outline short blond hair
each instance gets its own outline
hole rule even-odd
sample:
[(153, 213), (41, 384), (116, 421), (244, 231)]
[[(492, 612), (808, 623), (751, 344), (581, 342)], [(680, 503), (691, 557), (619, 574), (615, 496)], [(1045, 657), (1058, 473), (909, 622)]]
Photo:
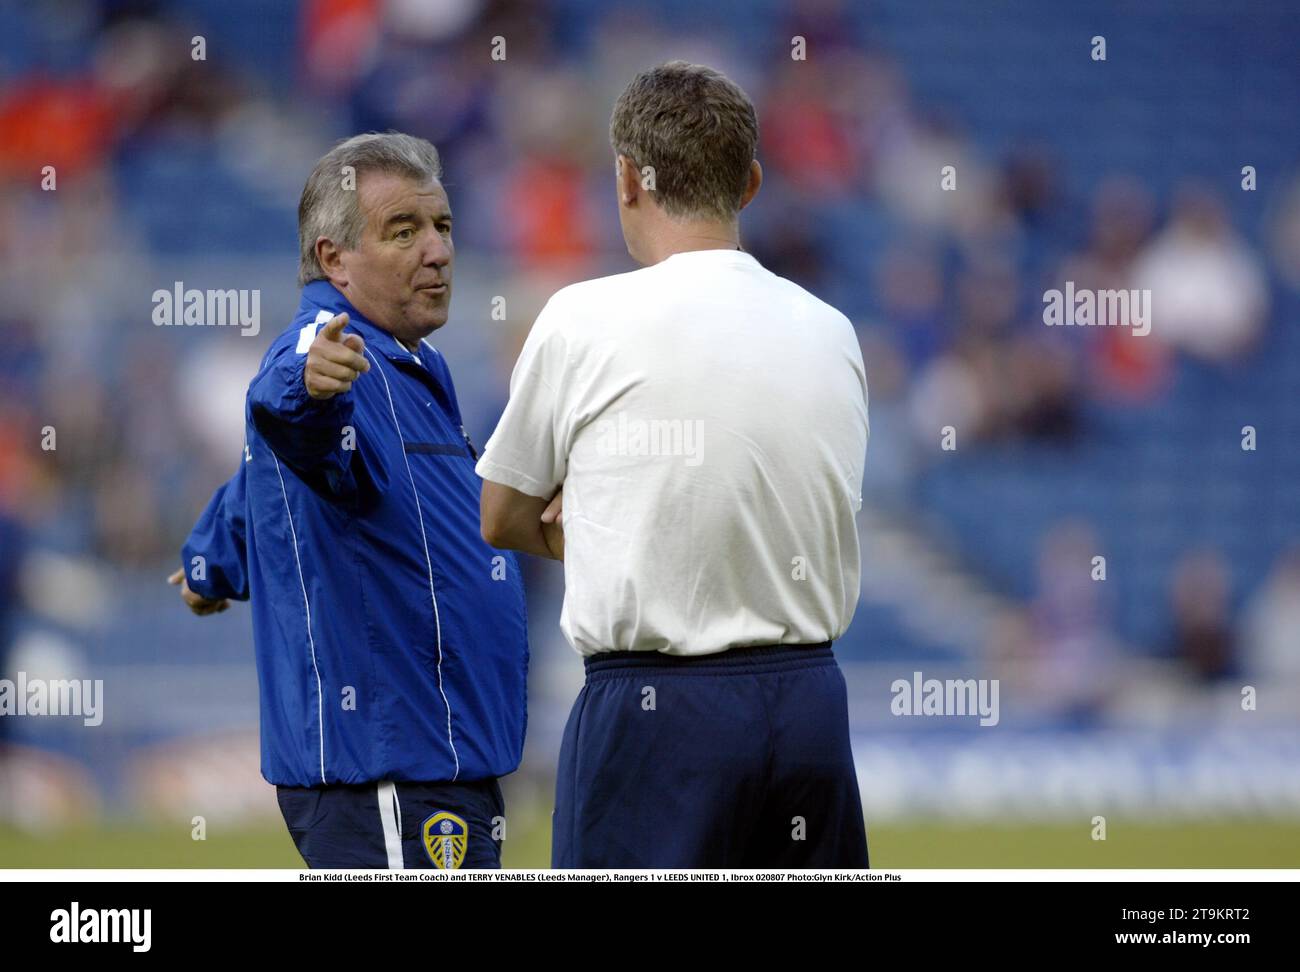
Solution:
[(619, 97), (611, 116), (610, 135), (613, 151), (630, 159), (640, 169), (651, 165), (654, 173), (654, 198), (668, 215), (678, 218), (732, 219), (739, 211), (758, 143), (758, 124), (755, 109), (743, 90), (726, 76), (709, 67), (675, 60), (638, 74)]

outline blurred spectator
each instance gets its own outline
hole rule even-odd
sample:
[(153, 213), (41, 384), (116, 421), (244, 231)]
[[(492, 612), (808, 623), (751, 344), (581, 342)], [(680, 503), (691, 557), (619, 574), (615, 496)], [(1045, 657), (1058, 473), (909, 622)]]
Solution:
[(963, 338), (984, 339), (999, 339), (1006, 336), (1016, 314), (1021, 293), (1021, 282), (1013, 263), (1002, 255), (983, 253), (967, 261), (957, 279), (956, 292), (960, 334)]
[(1235, 639), (1229, 616), (1229, 577), (1221, 555), (1212, 550), (1201, 550), (1186, 555), (1175, 565), (1170, 588), (1173, 618), (1172, 648), (1175, 656), (1182, 661), (1198, 680), (1208, 682), (1230, 677), (1236, 670)]
[(1263, 328), (1268, 307), (1268, 291), (1260, 259), (1230, 228), (1220, 200), (1201, 187), (1187, 186), (1178, 194), (1169, 224), (1139, 258), (1134, 271), (1134, 286), (1152, 291), (1152, 336), (1206, 360), (1223, 361), (1241, 357), (1255, 342)]
[(868, 387), (871, 428), (862, 490), (866, 500), (876, 507), (904, 509), (911, 503), (916, 451), (906, 419), (906, 395), (908, 380), (906, 364), (887, 331), (878, 326), (859, 329), (862, 352)]
[(785, 61), (770, 89), (760, 117), (761, 153), (774, 173), (784, 176), (796, 190), (810, 197), (842, 196), (852, 189), (859, 170), (848, 128), (832, 97), (839, 87), (839, 74), (832, 73), (831, 59), (819, 58), (808, 61)]
[[(12, 624), (19, 602), (19, 578), (26, 546), (25, 531), (20, 521), (0, 504), (0, 679), (9, 676), (6, 658), (12, 635)], [(0, 731), (4, 728), (5, 720), (0, 719)]]
[(883, 251), (877, 263), (873, 282), (880, 301), (885, 322), (896, 336), (909, 370), (919, 371), (948, 346), (953, 337), (943, 312), (944, 280), (942, 267), (934, 250), (926, 246), (897, 243)]
[(999, 191), (1003, 194), (1007, 206), (1023, 227), (1030, 231), (1039, 242), (1048, 243), (1043, 237), (1058, 222), (1062, 201), (1059, 196), (1058, 174), (1061, 168), (1060, 163), (1045, 146), (1037, 144), (1025, 144), (1016, 147), (1009, 154), (1003, 166)]
[(1245, 613), (1243, 654), (1246, 670), (1253, 675), (1289, 677), (1300, 677), (1300, 544), (1287, 549), (1279, 556), (1265, 585), (1252, 598)]
[(1117, 647), (1110, 632), (1106, 584), (1115, 582), (1094, 579), (1092, 562), (1102, 546), (1088, 523), (1067, 521), (1056, 524), (1043, 538), (1038, 560), (1038, 588), (1032, 610), (1034, 630), (1040, 653), (1036, 690), (1042, 703), (1080, 724), (1091, 724), (1102, 715), (1114, 691), (1117, 672)]
[(977, 444), (988, 434), (991, 427), (991, 404), (986, 397), (986, 386), (970, 363), (955, 355), (946, 355), (937, 359), (922, 371), (913, 384), (909, 402), (913, 432), (919, 445), (927, 451), (936, 452), (943, 446), (943, 430), (950, 427), (956, 430), (958, 449), (966, 443)]
[[(1000, 211), (995, 179), (949, 119), (935, 112), (903, 121), (889, 132), (890, 137), (878, 144), (875, 190), (903, 221), (930, 233), (952, 233), (956, 235), (985, 232), (994, 213)], [(946, 180), (953, 188), (943, 189)]]
[(1272, 219), (1270, 229), (1270, 239), (1273, 260), (1282, 277), (1292, 288), (1300, 290), (1300, 178), (1293, 178), (1287, 188), (1280, 206)]
[(763, 186), (764, 206), (763, 219), (781, 226), (778, 232), (755, 232), (748, 226), (743, 239), (746, 247), (764, 267), (795, 282), (816, 295), (826, 297), (832, 271), (813, 212), (804, 204), (782, 192), (779, 184), (770, 185), (766, 180)]
[(337, 93), (345, 90), (366, 72), (377, 60), (384, 0), (304, 0), (302, 7), (302, 46), (301, 55), (305, 79), (325, 93)]
[(54, 166), (56, 175), (67, 180), (97, 163), (112, 140), (114, 130), (112, 103), (93, 82), (83, 78), (66, 80), (47, 78), (38, 75), (16, 83), (0, 96), (0, 131), (5, 135), (0, 141), (0, 176), (38, 186), (44, 175), (44, 166)]
[[(27, 530), (17, 514), (18, 495), (25, 472), (18, 467), (21, 460), (16, 449), (9, 449), (16, 444), (8, 441), (5, 432), (0, 431), (0, 477), (0, 679), (12, 677), (9, 658), (13, 635), (13, 622), (20, 606), (20, 579), (27, 548)], [(8, 789), (5, 777), (7, 756), (6, 749), (12, 719), (0, 718), (0, 823), (8, 819), (9, 808), (5, 804)], [(8, 418), (4, 411), (0, 400), (0, 418)]]
[(1080, 391), (1072, 359), (1059, 345), (1031, 337), (1015, 339), (1005, 350), (1005, 364), (1001, 387), (1006, 395), (1007, 430), (1018, 438), (1047, 443), (1066, 444), (1074, 441), (1080, 430)]
[(926, 369), (916, 383), (912, 399), (914, 429), (926, 446), (939, 447), (938, 429), (950, 425), (957, 429), (960, 443), (969, 444), (1015, 441), (1033, 441), (1066, 444), (1074, 442), (1079, 430), (1079, 388), (1070, 356), (1059, 346), (1037, 337), (1018, 337), (1004, 341), (968, 336), (950, 353), (942, 356)]
[[(1154, 203), (1145, 185), (1133, 178), (1113, 177), (1101, 183), (1092, 201), (1088, 246), (1064, 261), (1054, 288), (1072, 280), (1076, 288), (1095, 292), (1133, 289), (1134, 265), (1153, 228)], [(1135, 339), (1127, 326), (1096, 328), (1084, 333), (1068, 331), (1058, 339), (1087, 343), (1090, 391), (1098, 400), (1148, 401), (1164, 387), (1168, 378), (1168, 349), (1157, 340)], [(1161, 314), (1160, 305), (1155, 297), (1153, 316)]]

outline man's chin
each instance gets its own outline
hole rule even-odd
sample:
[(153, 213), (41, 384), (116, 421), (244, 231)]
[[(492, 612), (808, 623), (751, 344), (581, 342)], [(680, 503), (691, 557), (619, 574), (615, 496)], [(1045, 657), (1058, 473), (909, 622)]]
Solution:
[(419, 332), (418, 337), (423, 337), (439, 329), (445, 325), (449, 317), (449, 309), (445, 304), (441, 307), (414, 314), (410, 319), (410, 328), (412, 332)]
[(419, 292), (419, 296), (412, 310), (416, 319), (424, 326), (428, 326), (432, 330), (439, 328), (448, 321), (450, 305), (450, 290), (440, 295), (431, 295), (426, 291)]
[(446, 323), (446, 319), (444, 318), (435, 322), (424, 321), (419, 324), (411, 326), (408, 332), (409, 336), (408, 340), (413, 343), (417, 343), (441, 328)]

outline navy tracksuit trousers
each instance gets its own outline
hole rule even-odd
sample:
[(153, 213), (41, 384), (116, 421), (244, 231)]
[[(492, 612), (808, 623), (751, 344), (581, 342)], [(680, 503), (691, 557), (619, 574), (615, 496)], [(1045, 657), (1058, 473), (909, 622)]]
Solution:
[(654, 652), (613, 652), (586, 658), (586, 682), (567, 720), (559, 759), (551, 864), (561, 868), (867, 868), (866, 834), (849, 738), (845, 681), (828, 643), (815, 646), (770, 646), (739, 648), (713, 655), (682, 658)]

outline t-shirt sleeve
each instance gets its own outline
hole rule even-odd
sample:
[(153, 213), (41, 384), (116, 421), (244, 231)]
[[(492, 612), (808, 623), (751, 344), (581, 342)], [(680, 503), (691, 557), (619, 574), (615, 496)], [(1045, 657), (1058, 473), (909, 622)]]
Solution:
[(524, 345), (511, 377), (509, 399), (499, 422), (476, 466), (476, 471), (484, 479), (511, 487), (528, 495), (550, 499), (564, 481), (571, 442), (570, 410), (564, 403), (564, 390), (572, 385), (569, 379), (569, 342), (561, 328), (562, 316), (553, 297), (539, 315)]

